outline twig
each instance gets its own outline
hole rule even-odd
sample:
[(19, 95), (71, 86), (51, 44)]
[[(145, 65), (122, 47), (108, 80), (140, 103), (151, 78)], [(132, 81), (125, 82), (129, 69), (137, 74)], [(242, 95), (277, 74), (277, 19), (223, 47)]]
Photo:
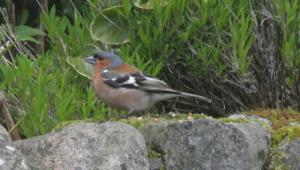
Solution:
[(0, 103), (1, 111), (3, 115), (5, 121), (6, 127), (10, 133), (11, 137), (13, 141), (20, 140), (21, 138), (17, 128), (15, 128), (15, 125), (11, 115), (8, 108), (8, 104), (6, 100), (4, 92), (0, 91)]
[[(42, 0), (40, 4), (38, 4), (42, 6), (41, 7), (39, 10), (39, 29), (44, 32), (45, 30), (41, 21), (42, 16), (43, 12), (47, 12), (48, 10), (48, 0)], [(36, 48), (38, 53), (44, 53), (45, 49), (45, 40), (46, 36), (44, 35), (38, 35), (38, 37), (37, 37), (40, 42), (41, 43), (37, 44)]]

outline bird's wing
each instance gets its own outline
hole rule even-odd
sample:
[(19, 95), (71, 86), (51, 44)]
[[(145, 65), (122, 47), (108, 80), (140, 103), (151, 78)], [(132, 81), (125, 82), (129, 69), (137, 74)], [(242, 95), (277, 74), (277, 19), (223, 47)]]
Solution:
[(181, 92), (170, 88), (164, 81), (145, 75), (140, 72), (132, 73), (120, 73), (115, 71), (109, 70), (103, 70), (101, 74), (102, 77), (104, 82), (105, 83), (110, 86), (114, 88), (118, 88), (137, 89), (141, 90), (155, 94), (163, 94), (168, 96), (165, 96), (162, 95), (165, 99), (178, 96), (187, 97), (192, 97), (197, 98), (208, 103), (212, 103), (211, 99), (198, 95), (189, 93)]
[(130, 88), (141, 89), (147, 91), (151, 91), (161, 89), (159, 90), (165, 89), (169, 89), (168, 85), (163, 81), (156, 78), (151, 77), (147, 75), (145, 75), (140, 72), (129, 74), (124, 74), (120, 73), (110, 70), (103, 70), (101, 74), (105, 83), (110, 86), (114, 88)]

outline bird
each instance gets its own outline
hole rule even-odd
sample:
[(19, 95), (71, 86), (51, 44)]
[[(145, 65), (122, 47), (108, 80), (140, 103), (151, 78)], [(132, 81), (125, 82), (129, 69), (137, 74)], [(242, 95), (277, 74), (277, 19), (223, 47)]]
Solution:
[(92, 65), (93, 69), (92, 84), (95, 92), (98, 97), (107, 105), (111, 107), (116, 109), (128, 111), (128, 113), (140, 112), (145, 111), (149, 109), (156, 103), (160, 101), (169, 99), (177, 97), (191, 97), (196, 98), (204, 102), (208, 103), (212, 103), (212, 100), (203, 96), (198, 95), (184, 92), (173, 89), (169, 87), (167, 83), (159, 79), (143, 73), (141, 70), (134, 66), (123, 62), (120, 56), (119, 56), (113, 52), (107, 51), (101, 51), (85, 58), (85, 62)]

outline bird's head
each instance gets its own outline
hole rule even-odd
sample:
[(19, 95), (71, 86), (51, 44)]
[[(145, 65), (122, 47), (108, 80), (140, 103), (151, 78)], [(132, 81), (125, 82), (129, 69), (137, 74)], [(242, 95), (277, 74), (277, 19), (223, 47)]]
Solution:
[(124, 62), (122, 60), (119, 56), (112, 52), (105, 51), (101, 51), (96, 53), (92, 56), (85, 58), (85, 62), (89, 64), (93, 65), (93, 67), (101, 70), (108, 69), (112, 69), (117, 67)]

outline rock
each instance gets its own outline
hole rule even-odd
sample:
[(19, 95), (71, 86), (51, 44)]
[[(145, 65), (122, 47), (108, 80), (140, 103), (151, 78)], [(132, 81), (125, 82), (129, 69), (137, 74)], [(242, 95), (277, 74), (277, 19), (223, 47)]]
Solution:
[(0, 169), (7, 170), (16, 170), (14, 169), (22, 170), (26, 170), (30, 169), (26, 162), (26, 160), (24, 156), (15, 146), (12, 142), (7, 131), (6, 132), (5, 128), (0, 125)]
[(290, 141), (288, 139), (284, 140), (280, 145), (279, 143), (279, 150), (281, 154), (282, 152), (282, 160), (285, 165), (283, 166), (288, 167), (287, 169), (295, 170), (299, 170), (300, 168), (300, 139), (298, 138), (297, 138)]
[(0, 124), (0, 141), (11, 141), (11, 139), (9, 134), (6, 129), (2, 126)]
[(150, 170), (160, 170), (163, 165), (162, 161), (160, 160), (162, 159), (153, 159), (149, 158)]
[(265, 163), (269, 154), (271, 142), (271, 136), (266, 128), (262, 127), (261, 124), (255, 122), (251, 122), (227, 123), (221, 122), (214, 119), (201, 119), (197, 120), (179, 122), (169, 121), (154, 123), (154, 122), (146, 124), (141, 130), (142, 133), (146, 141), (147, 145), (163, 155), (163, 162), (166, 169), (174, 170), (179, 169), (188, 170), (192, 169), (223, 170), (233, 170), (237, 169), (242, 170), (259, 169), (263, 169)]
[(16, 145), (20, 149), (28, 156), (29, 164), (33, 169), (44, 169), (46, 170), (51, 169), (60, 170), (69, 169), (82, 170), (86, 169), (113, 170), (127, 170), (125, 169), (140, 170), (149, 169), (149, 164), (146, 157), (147, 151), (143, 137), (136, 129), (126, 124), (114, 122), (107, 122), (102, 124), (88, 123), (82, 123), (72, 124), (64, 128), (58, 132), (51, 133), (44, 136), (17, 142)]

